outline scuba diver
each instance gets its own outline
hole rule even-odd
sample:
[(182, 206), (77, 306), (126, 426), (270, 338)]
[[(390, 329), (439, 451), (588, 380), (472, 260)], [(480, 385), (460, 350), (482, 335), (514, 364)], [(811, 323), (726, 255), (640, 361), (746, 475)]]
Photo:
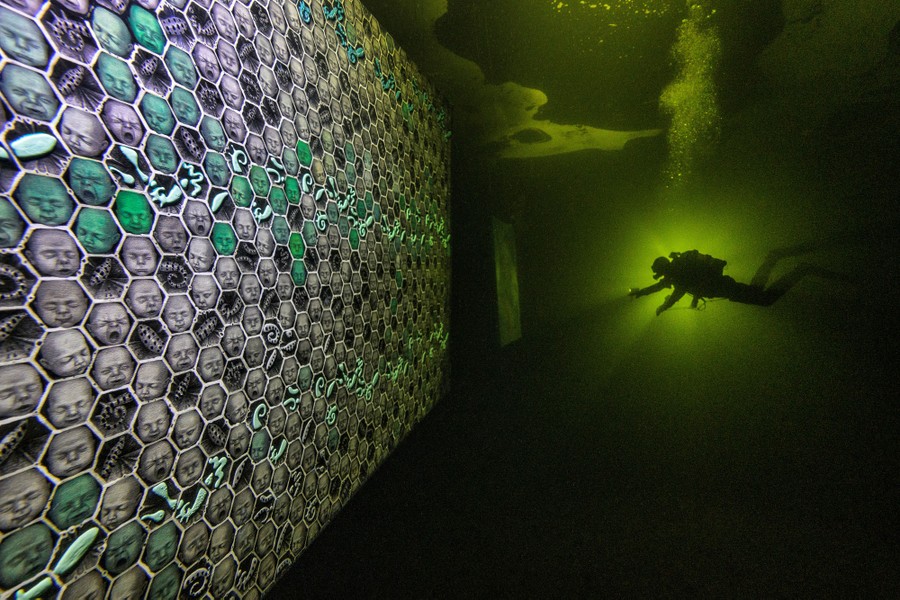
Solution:
[(806, 263), (801, 264), (766, 288), (770, 273), (779, 259), (808, 252), (812, 249), (808, 244), (771, 252), (753, 278), (750, 284), (740, 283), (722, 273), (727, 261), (701, 253), (696, 249), (683, 252), (672, 252), (668, 258), (662, 257), (655, 259), (651, 267), (658, 282), (645, 288), (632, 288), (628, 295), (635, 298), (657, 292), (667, 288), (675, 289), (656, 310), (657, 315), (670, 308), (686, 294), (692, 294), (691, 308), (702, 309), (697, 303), (703, 302), (704, 307), (707, 298), (725, 298), (734, 302), (766, 306), (773, 304), (804, 277), (810, 275), (841, 281), (850, 281), (847, 276)]

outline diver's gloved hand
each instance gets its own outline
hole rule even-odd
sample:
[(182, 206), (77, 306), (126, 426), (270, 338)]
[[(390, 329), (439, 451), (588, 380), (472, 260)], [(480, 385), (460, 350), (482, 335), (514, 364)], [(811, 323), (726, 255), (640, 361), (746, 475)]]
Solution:
[(630, 288), (628, 294), (630, 296), (633, 298), (636, 298), (640, 296), (640, 288)]

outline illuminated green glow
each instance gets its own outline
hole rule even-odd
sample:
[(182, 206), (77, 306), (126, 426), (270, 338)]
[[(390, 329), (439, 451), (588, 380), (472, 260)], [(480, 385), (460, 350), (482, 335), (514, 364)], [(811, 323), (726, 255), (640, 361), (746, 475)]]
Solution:
[[(610, 260), (608, 247), (604, 244), (593, 250), (598, 255), (585, 258), (606, 266), (597, 277), (587, 280), (592, 297), (600, 304), (625, 297), (630, 287), (644, 287), (653, 283), (650, 266), (656, 257), (667, 256), (670, 252), (694, 249), (728, 261), (725, 273), (739, 280), (749, 280), (757, 266), (756, 261), (760, 260), (770, 248), (747, 242), (756, 238), (752, 223), (748, 224), (736, 214), (725, 210), (698, 210), (668, 206), (651, 215), (637, 215), (629, 222), (623, 219), (614, 239), (608, 241), (617, 248), (614, 260)], [(661, 303), (664, 293), (642, 298), (640, 311), (649, 318), (654, 317), (656, 306)]]
[[(711, 300), (704, 311), (690, 310), (688, 297), (658, 317), (657, 310), (670, 290), (636, 299), (627, 296), (630, 287), (645, 287), (654, 283), (650, 267), (655, 258), (676, 251), (695, 249), (729, 261), (724, 272), (738, 281), (748, 282), (767, 253), (781, 241), (765, 232), (768, 223), (764, 215), (749, 217), (726, 202), (714, 201), (701, 191), (693, 190), (690, 194), (670, 199), (653, 210), (632, 214), (618, 213), (615, 229), (611, 227), (588, 248), (578, 265), (591, 275), (581, 279), (585, 292), (582, 305), (574, 309), (592, 317), (579, 320), (594, 340), (578, 365), (593, 372), (598, 382), (627, 376), (623, 365), (661, 361), (666, 364), (695, 365), (699, 356), (708, 357), (711, 347), (722, 347), (709, 341), (721, 339), (744, 340), (747, 328), (762, 336), (777, 335), (778, 320), (760, 319), (760, 311), (775, 311), (771, 308), (755, 307), (719, 299)], [(651, 347), (652, 358), (641, 358)]]

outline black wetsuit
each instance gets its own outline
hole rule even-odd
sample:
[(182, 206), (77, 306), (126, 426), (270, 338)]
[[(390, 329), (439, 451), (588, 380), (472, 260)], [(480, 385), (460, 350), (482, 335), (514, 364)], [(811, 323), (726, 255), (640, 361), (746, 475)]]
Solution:
[(721, 275), (692, 281), (688, 280), (681, 283), (677, 274), (665, 277), (661, 280), (675, 289), (673, 295), (677, 294), (679, 297), (687, 293), (699, 298), (724, 298), (734, 302), (767, 306), (772, 304), (785, 292), (774, 288), (766, 289), (760, 286), (737, 282), (731, 276)]

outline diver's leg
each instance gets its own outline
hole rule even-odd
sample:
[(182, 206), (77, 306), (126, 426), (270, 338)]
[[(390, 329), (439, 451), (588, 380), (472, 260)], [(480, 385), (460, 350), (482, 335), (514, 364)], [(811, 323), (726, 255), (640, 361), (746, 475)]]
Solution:
[(853, 283), (853, 279), (847, 275), (826, 269), (807, 263), (803, 263), (775, 281), (772, 285), (765, 289), (761, 286), (752, 284), (748, 285), (735, 282), (731, 285), (724, 296), (732, 301), (757, 305), (768, 306), (774, 303), (805, 277), (811, 275), (834, 281)]
[(814, 243), (805, 243), (776, 249), (768, 253), (762, 264), (752, 278), (750, 285), (764, 288), (768, 281), (772, 271), (777, 263), (782, 259), (802, 255), (814, 251), (818, 249), (818, 245)]
[(741, 303), (765, 306), (769, 306), (777, 300), (780, 294), (775, 295), (762, 287), (756, 285), (733, 282), (720, 296), (732, 301)]
[(755, 287), (764, 288), (776, 263), (786, 255), (781, 254), (780, 251), (776, 250), (769, 253), (753, 277), (750, 285)]
[(807, 263), (803, 263), (777, 280), (765, 291), (773, 295), (775, 299), (779, 298), (806, 276), (812, 275), (818, 277), (829, 280), (850, 283), (854, 282), (853, 278), (845, 274), (820, 267)]
[(750, 285), (765, 288), (772, 271), (779, 260), (790, 257), (806, 254), (822, 248), (825, 245), (821, 242), (807, 242), (800, 244), (779, 248), (769, 252), (752, 279)]
[[(769, 253), (751, 281), (751, 285), (765, 286), (776, 263), (783, 258), (794, 257), (817, 251), (832, 249), (851, 244), (864, 242), (870, 238), (872, 232), (867, 230), (860, 231), (847, 231), (835, 233), (821, 239), (775, 249)], [(812, 267), (813, 271), (806, 272), (828, 279), (841, 280), (848, 280), (844, 275), (823, 269), (818, 272)], [(896, 230), (896, 226), (883, 229), (885, 233)]]

